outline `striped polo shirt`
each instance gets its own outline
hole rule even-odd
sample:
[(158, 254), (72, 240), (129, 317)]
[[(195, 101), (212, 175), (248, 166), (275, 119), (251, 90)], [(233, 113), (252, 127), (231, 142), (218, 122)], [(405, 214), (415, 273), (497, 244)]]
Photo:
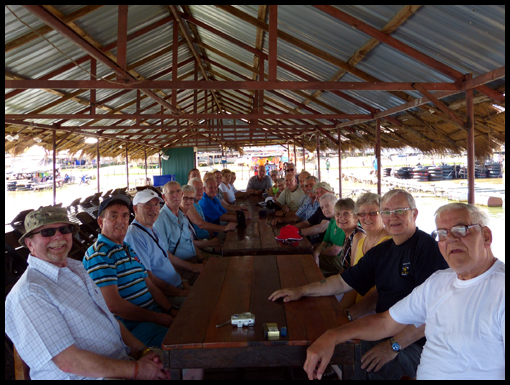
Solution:
[(88, 273), (97, 286), (102, 287), (113, 285), (118, 285), (119, 296), (135, 305), (145, 308), (149, 306), (154, 302), (152, 296), (148, 289), (144, 278), (148, 276), (145, 268), (133, 249), (125, 242), (121, 245), (115, 243), (100, 233), (97, 240), (93, 245), (88, 248), (83, 259), (83, 264)]

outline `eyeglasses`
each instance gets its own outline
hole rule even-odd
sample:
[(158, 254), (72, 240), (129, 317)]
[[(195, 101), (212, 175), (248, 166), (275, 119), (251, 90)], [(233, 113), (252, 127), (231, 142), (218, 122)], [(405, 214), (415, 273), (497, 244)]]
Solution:
[(463, 226), (465, 225), (460, 225), (452, 227), (449, 231), (445, 229), (440, 229), (434, 230), (431, 234), (434, 239), (439, 242), (440, 241), (446, 241), (448, 232), (449, 233), (451, 233), (453, 237), (458, 238), (462, 238), (468, 235), (468, 229), (478, 226), (483, 227), (479, 224), (473, 224), (475, 225)]
[(287, 171), (293, 171), (296, 169), (292, 168), (288, 168), (288, 169), (285, 170)]
[(66, 225), (56, 228), (48, 228), (40, 230), (41, 231), (31, 233), (30, 236), (40, 233), (42, 237), (51, 237), (55, 235), (57, 230), (63, 235), (69, 234), (73, 232), (74, 228), (74, 226), (70, 225)]
[(366, 216), (372, 216), (370, 217), (376, 216), (380, 213), (377, 211), (371, 211), (369, 212), (363, 212), (357, 213), (357, 216), (363, 218)]
[(406, 207), (408, 208), (396, 209), (397, 210), (381, 211), (379, 212), (382, 216), (389, 217), (392, 213), (399, 216), (405, 214), (405, 211), (414, 209), (410, 207)]
[(182, 197), (182, 200), (185, 201), (194, 201), (195, 198), (193, 197)]

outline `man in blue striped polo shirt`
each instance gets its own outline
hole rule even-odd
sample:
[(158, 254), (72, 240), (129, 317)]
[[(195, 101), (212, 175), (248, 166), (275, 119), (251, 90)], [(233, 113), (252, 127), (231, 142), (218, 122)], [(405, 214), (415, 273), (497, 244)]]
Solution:
[(134, 250), (124, 240), (129, 224), (131, 200), (126, 196), (122, 195), (117, 195), (102, 201), (98, 213), (98, 221), (101, 231), (97, 241), (87, 250), (83, 260), (84, 266), (90, 276), (100, 289), (110, 311), (116, 315), (132, 333), (146, 345), (151, 346), (160, 346), (167, 331), (174, 318), (176, 311), (164, 295), (149, 278), (146, 270)]

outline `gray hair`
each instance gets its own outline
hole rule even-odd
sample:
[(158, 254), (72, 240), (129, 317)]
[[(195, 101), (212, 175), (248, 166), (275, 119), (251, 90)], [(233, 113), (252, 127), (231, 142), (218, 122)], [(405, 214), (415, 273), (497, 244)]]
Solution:
[(314, 180), (316, 183), (320, 181), (319, 180), (317, 177), (311, 175), (309, 176), (304, 180)]
[(284, 178), (278, 178), (276, 182), (277, 184), (283, 182), (284, 184), (285, 180)]
[(271, 170), (269, 174), (272, 175), (278, 175), (278, 171), (276, 170)]
[(340, 198), (336, 203), (334, 209), (336, 211), (346, 210), (354, 212), (355, 207), (355, 203), (353, 199), (349, 198)]
[(188, 184), (183, 186), (182, 187), (182, 191), (183, 193), (187, 191), (194, 191), (192, 192), (196, 193), (196, 191), (195, 187), (192, 186)]
[(170, 186), (174, 185), (178, 185), (176, 186), (181, 187), (180, 183), (176, 181), (169, 181), (164, 185), (162, 190), (163, 194), (167, 194), (169, 191)]
[(450, 203), (442, 206), (437, 209), (435, 213), (435, 220), (437, 220), (440, 215), (445, 211), (452, 210), (465, 210), (469, 214), (470, 218), (473, 222), (481, 225), (482, 227), (490, 225), (489, 216), (483, 210), (476, 206), (471, 204), (468, 204), (457, 202), (453, 203)]
[(196, 177), (194, 178), (193, 178), (188, 181), (188, 185), (190, 185), (194, 187), (194, 183), (199, 182), (203, 183), (203, 182), (200, 178)]
[(414, 197), (408, 192), (402, 189), (393, 189), (384, 194), (381, 200), (380, 207), (382, 208), (384, 204), (395, 196), (401, 194), (403, 194), (406, 198), (408, 203), (411, 208), (416, 209), (416, 203)]
[(381, 197), (380, 195), (375, 193), (367, 192), (362, 195), (357, 199), (355, 204), (354, 213), (356, 214), (358, 213), (361, 206), (367, 204), (376, 204), (379, 208), (381, 201)]
[(320, 202), (325, 201), (336, 203), (338, 199), (333, 193), (327, 193), (323, 195), (322, 195), (320, 199)]

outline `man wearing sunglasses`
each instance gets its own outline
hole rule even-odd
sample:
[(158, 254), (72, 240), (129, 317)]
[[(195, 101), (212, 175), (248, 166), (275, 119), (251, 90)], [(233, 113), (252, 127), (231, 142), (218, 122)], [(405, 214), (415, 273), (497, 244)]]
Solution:
[[(304, 296), (338, 295), (354, 289), (363, 296), (375, 285), (378, 290), (378, 298), (375, 311), (381, 313), (386, 311), (397, 302), (409, 294), (435, 272), (448, 267), (440, 252), (437, 244), (432, 237), (416, 227), (416, 220), (418, 212), (414, 198), (405, 190), (395, 189), (386, 193), (382, 198), (380, 208), (384, 225), (392, 240), (378, 245), (369, 250), (358, 263), (340, 274), (331, 276), (325, 280), (294, 289), (285, 289), (277, 291), (270, 296), (271, 301), (283, 297), (285, 302), (299, 299)], [(424, 335), (424, 326), (417, 328), (411, 325), (389, 340), (361, 342), (361, 361), (355, 362), (355, 379), (399, 379), (403, 374), (415, 378), (422, 348), (425, 342)], [(309, 379), (321, 377), (325, 367), (330, 358), (319, 357), (316, 352), (317, 346), (321, 349), (325, 346), (313, 344), (309, 349), (308, 357), (312, 357), (305, 368), (309, 374)], [(323, 364), (314, 375), (315, 367), (310, 370), (315, 358), (319, 358)], [(346, 312), (346, 322), (353, 320), (355, 316)], [(329, 339), (330, 347), (335, 347), (334, 339)]]
[[(114, 318), (107, 306), (100, 291), (86, 272), (81, 262), (66, 258), (72, 246), (73, 236), (78, 230), (78, 224), (69, 221), (66, 208), (47, 206), (29, 213), (25, 220), (25, 233), (19, 240), (21, 245), (29, 248), (28, 268), (10, 292), (5, 301), (5, 332), (11, 339), (22, 358), (30, 368), (30, 379), (91, 379), (109, 377), (132, 379), (163, 379), (167, 376), (157, 355), (148, 349)], [(129, 361), (128, 352), (130, 356), (138, 361)]]
[(448, 263), (449, 269), (437, 271), (423, 283), (387, 311), (362, 318), (342, 327), (328, 331), (313, 344), (307, 353), (305, 368), (311, 377), (318, 362), (322, 362), (316, 373), (321, 373), (332, 352), (329, 347), (354, 338), (373, 340), (397, 334), (409, 325), (426, 325), (425, 332), (427, 342), (423, 349), (417, 373), (418, 379), (505, 380), (505, 264), (495, 258), (491, 250), (492, 236), (487, 215), (476, 206), (462, 203), (452, 203), (439, 208), (435, 214), (437, 229), (431, 234), (438, 243), (441, 253)]

